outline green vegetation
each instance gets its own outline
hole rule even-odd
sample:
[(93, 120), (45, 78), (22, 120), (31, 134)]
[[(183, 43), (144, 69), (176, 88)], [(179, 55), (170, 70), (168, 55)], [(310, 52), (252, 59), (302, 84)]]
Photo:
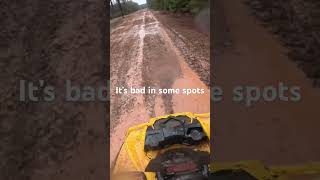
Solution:
[(147, 0), (148, 7), (152, 9), (159, 10), (165, 10), (173, 12), (189, 12), (195, 14), (196, 14), (206, 7), (209, 7), (209, 0)]
[(117, 0), (113, 0), (111, 1), (110, 2), (110, 17), (113, 18), (120, 17), (120, 16), (129, 14), (138, 10), (142, 8), (136, 3), (132, 1)]

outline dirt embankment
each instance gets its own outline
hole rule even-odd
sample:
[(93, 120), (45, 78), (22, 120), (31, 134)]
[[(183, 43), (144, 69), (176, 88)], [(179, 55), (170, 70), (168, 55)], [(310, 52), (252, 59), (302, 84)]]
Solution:
[[(2, 72), (0, 78), (1, 85), (0, 116), (0, 179), (21, 180), (52, 179), (56, 180), (63, 179), (107, 179), (106, 170), (107, 159), (106, 150), (106, 125), (107, 105), (102, 103), (65, 103), (65, 80), (70, 79), (75, 84), (90, 85), (94, 87), (98, 84), (107, 84), (107, 57), (106, 52), (107, 48), (106, 9), (102, 1), (89, 1), (81, 0), (76, 2), (67, 0), (28, 0), (26, 1), (1, 1), (0, 19), (1, 27), (0, 34), (1, 40), (0, 65)], [(19, 80), (31, 81), (38, 85), (40, 79), (49, 85), (54, 86), (56, 98), (53, 102), (19, 102)], [(42, 93), (37, 93), (37, 97), (42, 97)]]
[(261, 22), (267, 28), (276, 35), (277, 35), (284, 45), (289, 48), (288, 56), (293, 60), (296, 61), (299, 66), (306, 74), (309, 78), (313, 79), (313, 85), (319, 87), (320, 85), (320, 9), (320, 1), (314, 0), (305, 1), (301, 0), (280, 0), (276, 1), (262, 0), (247, 0), (247, 3), (251, 9), (252, 14), (256, 16)]

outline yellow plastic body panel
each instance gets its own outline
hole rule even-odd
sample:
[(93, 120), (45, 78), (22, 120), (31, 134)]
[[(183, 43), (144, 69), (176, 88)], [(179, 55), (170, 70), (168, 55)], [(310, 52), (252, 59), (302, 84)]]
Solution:
[[(150, 160), (155, 158), (160, 153), (162, 153), (170, 149), (181, 148), (191, 148), (195, 150), (205, 151), (210, 153), (210, 145), (209, 141), (196, 146), (188, 146), (179, 144), (177, 145), (173, 145), (167, 148), (156, 151), (150, 151), (146, 153), (144, 150), (144, 144), (147, 127), (152, 126), (157, 120), (171, 116), (186, 115), (192, 119), (196, 118), (200, 123), (204, 131), (210, 139), (210, 114), (195, 114), (188, 112), (184, 113), (179, 113), (153, 118), (151, 118), (149, 122), (132, 127), (127, 132), (126, 137), (118, 155), (115, 165), (112, 171), (113, 175), (125, 173), (136, 172), (144, 173), (147, 179), (148, 180), (157, 180), (154, 172), (144, 172), (145, 168), (149, 164)], [(259, 161), (242, 161), (238, 162), (214, 162), (209, 165), (209, 169), (212, 174), (224, 170), (235, 170), (233, 171), (244, 170), (259, 180), (290, 180), (287, 175), (320, 175), (320, 163), (311, 163), (303, 165), (285, 166), (277, 166), (267, 167)], [(110, 177), (113, 180), (137, 180), (131, 176), (126, 179), (122, 177), (119, 179)]]
[[(133, 172), (144, 172), (146, 167), (149, 164), (150, 160), (156, 158), (159, 153), (162, 153), (170, 149), (181, 148), (181, 147), (190, 148), (194, 150), (205, 151), (210, 153), (210, 142), (209, 144), (210, 136), (210, 113), (202, 114), (195, 114), (188, 112), (184, 113), (179, 113), (156, 117), (157, 118), (151, 118), (149, 122), (132, 127), (128, 129), (126, 136), (125, 141), (122, 146), (116, 160), (115, 165), (112, 172), (115, 174)], [(170, 147), (155, 151), (151, 151), (145, 152), (144, 147), (145, 138), (147, 127), (153, 127), (153, 125), (157, 120), (169, 117), (170, 116), (178, 116), (183, 115), (190, 117), (192, 119), (197, 119), (200, 123), (209, 140), (198, 145), (194, 146), (190, 146), (179, 144), (170, 146)], [(147, 180), (155, 180), (155, 173), (150, 172), (145, 172)]]

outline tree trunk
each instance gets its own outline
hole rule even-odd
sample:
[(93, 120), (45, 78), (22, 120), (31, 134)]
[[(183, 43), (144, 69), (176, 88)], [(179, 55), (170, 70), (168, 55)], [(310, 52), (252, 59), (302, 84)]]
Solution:
[(112, 0), (110, 0), (111, 6), (113, 10), (114, 6)]
[(117, 0), (117, 2), (119, 6), (122, 16), (123, 18), (124, 16), (123, 10), (121, 6), (120, 0)]

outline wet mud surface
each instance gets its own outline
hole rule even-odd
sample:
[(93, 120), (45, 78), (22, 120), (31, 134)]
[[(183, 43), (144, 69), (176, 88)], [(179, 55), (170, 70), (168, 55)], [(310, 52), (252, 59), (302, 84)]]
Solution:
[(284, 0), (276, 1), (272, 2), (263, 0), (249, 0), (245, 2), (250, 8), (250, 13), (257, 18), (259, 23), (265, 27), (277, 37), (281, 42), (285, 46), (289, 49), (287, 56), (292, 60), (304, 71), (308, 78), (312, 79), (314, 87), (320, 87), (320, 67), (319, 63), (320, 55), (319, 48), (320, 50), (320, 30), (319, 26), (320, 20), (320, 1)]
[[(111, 105), (111, 153), (111, 158), (110, 163), (112, 163), (124, 140), (125, 133), (129, 127), (142, 123), (148, 122), (151, 117), (173, 113), (190, 111), (196, 113), (202, 113), (209, 112), (210, 108), (210, 93), (208, 88), (205, 84), (187, 63), (183, 56), (170, 37), (167, 32), (168, 31), (165, 27), (154, 15), (150, 10), (142, 10), (127, 16), (111, 31)], [(130, 87), (139, 88), (148, 87), (156, 89), (156, 93), (161, 89), (175, 89), (192, 88), (200, 88), (204, 89), (205, 93), (186, 96), (181, 94), (158, 94), (160, 93), (133, 94), (129, 92), (126, 94), (115, 94), (116, 87), (126, 87), (130, 92)]]
[[(313, 83), (305, 74), (287, 55), (288, 49), (284, 47), (280, 41), (250, 14), (250, 10), (243, 1), (236, 2), (231, 0), (217, 1), (215, 26), (214, 31), (214, 55), (211, 61), (214, 67), (214, 82), (225, 90), (224, 101), (214, 103), (213, 110), (214, 117), (212, 125), (213, 134), (213, 160), (220, 161), (259, 160), (271, 164), (280, 164), (301, 163), (311, 161), (320, 161), (320, 155), (319, 157), (320, 146), (317, 140), (320, 134), (318, 128), (320, 124), (318, 109), (320, 101), (320, 93), (319, 89), (313, 87)], [(286, 102), (278, 100), (272, 102), (260, 101), (250, 107), (246, 107), (245, 104), (237, 103), (232, 100), (232, 91), (235, 86), (255, 86), (262, 88), (270, 85), (276, 87), (279, 82), (283, 82), (288, 86), (296, 86), (300, 87), (301, 100), (298, 102)]]
[[(31, 1), (1, 1), (1, 18), (0, 23), (2, 28), (0, 34), (1, 39), (0, 64), (2, 71), (0, 78), (1, 85), (0, 94), (0, 179), (7, 180), (48, 180), (107, 179), (106, 165), (109, 158), (106, 154), (107, 142), (106, 138), (107, 126), (107, 103), (101, 103), (65, 102), (65, 81), (69, 79), (75, 84), (96, 87), (97, 84), (106, 85), (107, 81), (107, 26), (106, 11), (102, 1), (82, 1), (55, 0), (41, 1), (35, 0)], [(46, 84), (54, 87), (56, 98), (50, 102), (45, 102), (41, 100), (37, 102), (25, 101), (19, 101), (20, 88), (19, 80), (25, 80), (39, 86), (39, 80), (43, 80)], [(43, 94), (37, 90), (36, 96), (42, 98)]]
[(199, 15), (195, 16), (188, 14), (176, 14), (168, 12), (158, 11), (153, 11), (154, 14), (158, 19), (166, 28), (168, 34), (177, 48), (178, 48), (188, 65), (195, 71), (201, 80), (209, 87), (210, 81), (210, 62), (209, 64), (210, 56), (210, 19), (208, 10), (203, 10)]

